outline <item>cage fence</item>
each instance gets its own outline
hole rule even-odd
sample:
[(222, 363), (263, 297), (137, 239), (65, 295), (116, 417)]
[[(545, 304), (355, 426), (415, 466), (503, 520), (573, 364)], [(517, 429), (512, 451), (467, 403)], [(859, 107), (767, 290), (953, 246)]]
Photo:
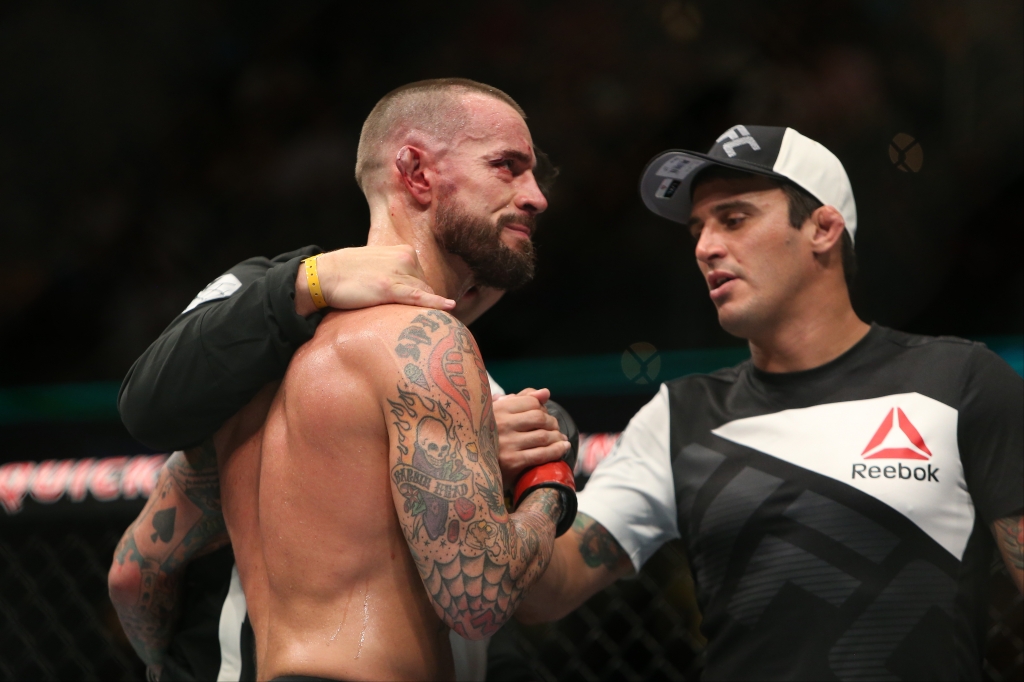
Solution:
[[(106, 591), (106, 575), (116, 542), (132, 517), (121, 512), (115, 517), (68, 520), (50, 515), (36, 522), (8, 520), (0, 538), (0, 678), (7, 680), (142, 680), (144, 671), (121, 630)], [(704, 648), (699, 629), (699, 617), (685, 555), (679, 541), (667, 544), (649, 560), (635, 579), (621, 581), (593, 597), (574, 613), (554, 624), (517, 628), (514, 634), (541, 680), (698, 680)], [(984, 668), (991, 680), (1021, 680), (1024, 667), (1022, 632), (1024, 602), (999, 560), (992, 563), (991, 617)]]
[[(519, 626), (514, 634), (532, 662), (539, 680), (629, 681), (698, 680), (703, 661), (704, 640), (699, 631), (700, 618), (689, 568), (681, 541), (676, 540), (662, 547), (643, 567), (635, 580), (621, 580), (589, 600), (575, 612), (556, 623), (529, 627)], [(1024, 599), (1013, 583), (1000, 557), (995, 554), (991, 569), (990, 618), (983, 669), (989, 679), (998, 682), (1024, 679), (1024, 641), (1021, 636), (1024, 623)]]

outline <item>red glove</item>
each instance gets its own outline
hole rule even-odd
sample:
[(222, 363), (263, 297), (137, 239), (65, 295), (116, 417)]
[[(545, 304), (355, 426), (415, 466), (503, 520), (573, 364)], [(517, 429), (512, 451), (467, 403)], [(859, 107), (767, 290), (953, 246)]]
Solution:
[(516, 483), (513, 495), (513, 510), (531, 492), (540, 488), (551, 488), (560, 491), (562, 512), (556, 526), (556, 537), (561, 536), (573, 525), (577, 511), (577, 500), (573, 471), (577, 457), (579, 441), (579, 432), (574, 422), (565, 410), (554, 401), (548, 400), (546, 406), (548, 413), (556, 418), (561, 432), (567, 436), (571, 446), (559, 460), (539, 465), (523, 472)]

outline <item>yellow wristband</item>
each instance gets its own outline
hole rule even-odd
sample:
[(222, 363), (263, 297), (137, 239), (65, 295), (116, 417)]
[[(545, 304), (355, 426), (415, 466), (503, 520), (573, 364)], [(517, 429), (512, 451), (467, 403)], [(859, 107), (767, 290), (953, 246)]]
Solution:
[(318, 275), (317, 266), (317, 260), (322, 254), (317, 255), (303, 260), (302, 262), (305, 268), (306, 278), (309, 291), (316, 308), (322, 309), (328, 306), (323, 295)]

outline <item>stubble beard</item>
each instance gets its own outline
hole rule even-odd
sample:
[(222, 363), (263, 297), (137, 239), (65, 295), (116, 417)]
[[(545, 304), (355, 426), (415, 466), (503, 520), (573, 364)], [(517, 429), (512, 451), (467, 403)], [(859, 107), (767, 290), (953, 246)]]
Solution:
[(439, 243), (446, 252), (461, 257), (472, 271), (476, 284), (504, 290), (513, 290), (521, 287), (531, 281), (535, 273), (536, 255), (532, 240), (522, 239), (518, 248), (509, 247), (501, 238), (504, 226), (511, 223), (523, 224), (533, 232), (536, 226), (536, 219), (532, 216), (517, 214), (502, 215), (493, 223), (484, 218), (471, 215), (455, 200), (451, 193), (445, 193), (438, 197), (436, 216), (436, 236)]

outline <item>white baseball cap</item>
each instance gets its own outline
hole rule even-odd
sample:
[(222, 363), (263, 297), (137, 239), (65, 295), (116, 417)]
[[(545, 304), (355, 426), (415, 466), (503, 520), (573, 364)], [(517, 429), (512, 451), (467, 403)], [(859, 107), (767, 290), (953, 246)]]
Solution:
[(720, 136), (707, 154), (682, 150), (669, 150), (656, 155), (643, 171), (640, 182), (640, 193), (645, 205), (654, 213), (675, 222), (685, 224), (690, 220), (692, 183), (700, 170), (715, 165), (789, 181), (808, 192), (823, 204), (833, 206), (844, 217), (846, 229), (853, 241), (857, 226), (856, 206), (850, 181), (842, 164), (834, 154), (821, 144), (788, 127), (734, 125)]

